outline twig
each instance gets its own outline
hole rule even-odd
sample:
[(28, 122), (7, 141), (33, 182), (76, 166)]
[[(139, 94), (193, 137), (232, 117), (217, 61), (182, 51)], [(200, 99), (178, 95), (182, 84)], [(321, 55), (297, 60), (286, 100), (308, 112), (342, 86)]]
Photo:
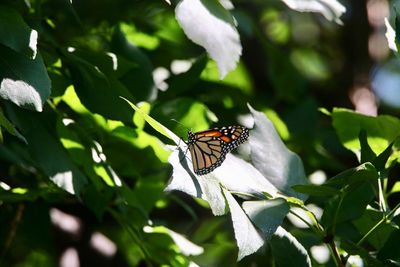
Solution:
[(335, 244), (333, 239), (328, 243), (330, 248), (331, 248), (332, 253), (334, 256), (337, 266), (342, 267), (346, 266), (345, 265), (345, 262), (343, 261), (342, 260)]
[(26, 206), (22, 203), (20, 203), (17, 208), (16, 213), (11, 223), (10, 230), (6, 239), (3, 249), (1, 253), (0, 260), (0, 266), (1, 266), (6, 254), (12, 243), (15, 237), (18, 226), (20, 223), (22, 219), (23, 214), (25, 207)]

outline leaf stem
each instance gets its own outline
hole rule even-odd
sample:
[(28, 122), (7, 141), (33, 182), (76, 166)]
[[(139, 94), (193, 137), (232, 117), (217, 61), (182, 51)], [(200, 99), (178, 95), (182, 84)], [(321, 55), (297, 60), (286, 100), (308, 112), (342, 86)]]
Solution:
[(358, 246), (362, 244), (365, 240), (367, 238), (374, 232), (377, 228), (388, 220), (390, 220), (392, 215), (394, 214), (396, 210), (400, 208), (400, 203), (398, 203), (395, 207), (394, 209), (393, 209), (385, 216), (373, 227), (360, 239), (357, 243)]
[(378, 183), (379, 201), (379, 205), (382, 211), (385, 212), (387, 211), (387, 208), (385, 199), (383, 193), (382, 183), (381, 174), (379, 171), (378, 174), (379, 176), (377, 182)]
[(339, 202), (336, 210), (335, 213), (332, 223), (332, 232), (333, 236), (335, 234), (337, 218), (338, 218), (339, 212), (341, 208), (342, 203), (344, 198), (344, 193), (342, 192), (340, 196), (340, 200)]
[(346, 266), (345, 265), (345, 261), (342, 260), (339, 253), (335, 243), (334, 242), (333, 238), (328, 244), (333, 255), (337, 266), (342, 267)]

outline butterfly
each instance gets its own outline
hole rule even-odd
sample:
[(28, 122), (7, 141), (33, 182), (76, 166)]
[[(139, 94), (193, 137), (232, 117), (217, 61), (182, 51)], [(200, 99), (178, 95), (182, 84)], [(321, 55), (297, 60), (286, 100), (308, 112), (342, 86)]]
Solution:
[(229, 127), (215, 128), (194, 133), (190, 130), (188, 133), (188, 143), (187, 141), (188, 148), (191, 154), (194, 172), (198, 175), (204, 175), (211, 172), (222, 164), (227, 154), (234, 149), (247, 140), (249, 136), (249, 131), (246, 127), (240, 126), (227, 126)]

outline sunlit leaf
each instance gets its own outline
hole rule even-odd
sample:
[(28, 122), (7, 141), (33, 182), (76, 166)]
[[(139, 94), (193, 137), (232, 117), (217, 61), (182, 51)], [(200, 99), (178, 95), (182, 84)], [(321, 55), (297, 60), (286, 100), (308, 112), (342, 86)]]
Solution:
[(340, 140), (345, 147), (358, 155), (361, 147), (358, 138), (359, 134), (362, 129), (366, 130), (368, 143), (375, 154), (379, 154), (383, 152), (396, 137), (400, 135), (400, 121), (398, 118), (386, 115), (382, 115), (375, 117), (368, 116), (357, 113), (353, 111), (341, 108), (334, 108), (332, 113), (333, 125)]
[[(159, 227), (153, 227), (151, 228), (153, 232), (163, 232), (168, 234), (179, 248), (183, 254), (187, 256), (194, 255), (199, 255), (203, 253), (204, 249), (190, 241), (182, 235), (165, 227), (161, 226), (157, 226)], [(149, 228), (149, 226), (146, 227)]]
[(90, 63), (86, 60), (72, 53), (66, 53), (66, 60), (68, 67), (71, 72), (72, 80), (74, 85), (75, 91), (83, 105), (92, 112), (100, 114), (106, 118), (125, 121), (131, 121), (133, 113), (126, 105), (123, 105), (123, 101), (118, 96), (124, 96), (126, 97), (131, 96), (126, 92), (116, 89), (121, 87), (119, 83), (113, 83), (113, 80), (108, 78), (98, 67)]
[(10, 48), (0, 45), (0, 71), (1, 75), (0, 94), (1, 98), (8, 100), (21, 107), (41, 112), (43, 109), (43, 105), (50, 95), (51, 83), (46, 70), (44, 63), (40, 54), (35, 57), (35, 59), (31, 59), (10, 49)]
[(264, 192), (274, 197), (277, 193), (277, 189), (255, 168), (250, 164), (243, 160), (231, 154), (227, 155), (225, 160), (220, 167), (205, 176), (199, 176), (195, 175), (192, 169), (192, 163), (188, 156), (184, 156), (184, 151), (176, 150), (171, 155), (169, 159), (170, 164), (173, 166), (173, 175), (166, 190), (179, 190), (194, 196), (201, 197), (201, 186), (200, 181), (203, 181), (203, 177), (205, 182), (217, 180), (226, 188), (232, 191), (244, 194), (263, 196)]
[(161, 124), (157, 121), (152, 118), (138, 107), (132, 103), (128, 100), (124, 98), (121, 99), (123, 99), (139, 114), (137, 115), (141, 115), (149, 124), (151, 126), (157, 131), (161, 134), (172, 140), (177, 144), (179, 144), (181, 140), (179, 140), (181, 139), (177, 136), (167, 128)]
[(264, 244), (264, 239), (251, 222), (250, 220), (240, 206), (233, 197), (229, 191), (223, 189), (223, 192), (228, 203), (231, 214), (235, 236), (237, 243), (239, 249), (238, 260), (241, 260), (242, 258), (255, 252)]
[(286, 215), (289, 211), (289, 206), (285, 200), (281, 199), (275, 199), (273, 200), (245, 201), (242, 205), (243, 209), (249, 217), (254, 224), (262, 231), (267, 240), (269, 240), (281, 224)]
[(13, 116), (13, 121), (21, 130), (28, 142), (28, 149), (35, 162), (51, 180), (59, 187), (72, 194), (79, 194), (87, 182), (87, 180), (84, 175), (71, 160), (59, 141), (57, 139), (46, 127), (45, 123), (53, 118), (47, 114), (35, 114), (31, 112), (11, 107), (8, 109)]
[(387, 40), (388, 44), (388, 47), (392, 50), (396, 52), (398, 51), (398, 49), (396, 43), (396, 33), (393, 28), (390, 24), (387, 17), (385, 17), (384, 22), (385, 20), (386, 31), (385, 36)]
[(209, 0), (182, 0), (177, 4), (175, 11), (176, 17), (180, 25), (189, 39), (205, 48), (212, 58), (217, 62), (221, 80), (230, 71), (234, 69), (242, 51), (242, 47), (240, 43), (239, 35), (234, 25), (233, 19), (229, 12), (221, 6), (218, 2)]
[(262, 113), (255, 110), (249, 106), (251, 112), (254, 118), (254, 127), (251, 131), (250, 135), (251, 157), (254, 165), (263, 175), (270, 182), (278, 189), (287, 194), (304, 200), (307, 196), (297, 193), (290, 187), (297, 184), (307, 184), (303, 165), (300, 157), (287, 148), (280, 138), (271, 121)]
[(340, 18), (346, 9), (341, 3), (336, 0), (281, 0), (290, 8), (302, 12), (316, 12), (321, 14), (328, 20), (332, 20), (339, 24), (343, 24)]

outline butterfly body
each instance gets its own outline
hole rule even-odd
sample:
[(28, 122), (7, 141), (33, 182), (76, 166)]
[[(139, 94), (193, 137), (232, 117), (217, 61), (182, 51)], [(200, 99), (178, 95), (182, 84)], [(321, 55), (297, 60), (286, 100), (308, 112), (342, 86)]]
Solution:
[(237, 147), (248, 139), (249, 135), (249, 131), (247, 128), (240, 126), (228, 126), (230, 127), (214, 128), (212, 129), (194, 133), (191, 131), (188, 132), (188, 148), (191, 154), (194, 172), (198, 175), (204, 175), (212, 171), (216, 168), (220, 166), (229, 152)]

